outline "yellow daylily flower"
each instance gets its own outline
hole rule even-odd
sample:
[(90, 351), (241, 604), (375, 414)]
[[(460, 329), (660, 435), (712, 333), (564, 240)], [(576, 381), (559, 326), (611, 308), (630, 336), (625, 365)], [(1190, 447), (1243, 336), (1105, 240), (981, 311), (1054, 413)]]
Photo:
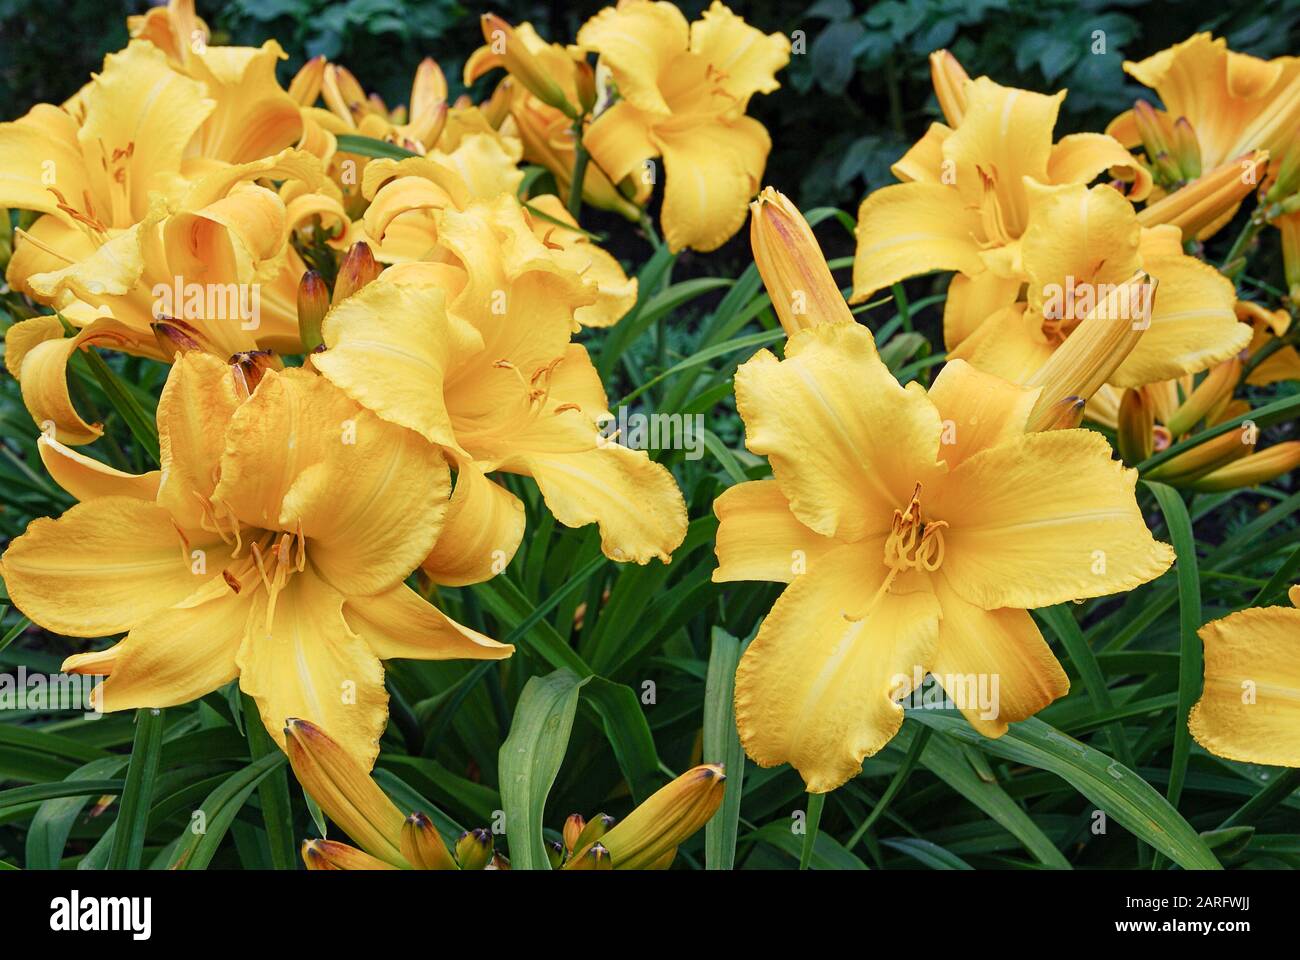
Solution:
[(1118, 141), (1100, 134), (1071, 134), (1053, 143), (1053, 131), (1064, 92), (1047, 95), (1002, 86), (985, 77), (962, 81), (952, 56), (941, 50), (930, 57), (936, 85), (950, 125), (936, 123), (891, 169), (902, 182), (871, 192), (859, 209), (851, 304), (865, 301), (875, 292), (911, 276), (937, 270), (956, 271), (949, 290), (944, 317), (945, 337), (950, 348), (965, 339), (987, 317), (1014, 304), (1025, 277), (1020, 258), (1020, 241), (1028, 227), (1031, 201), (1028, 185), (1086, 185), (1106, 172), (1127, 187), (1132, 200), (1144, 199), (1150, 189), (1151, 177)]
[(1088, 188), (1080, 184), (1051, 186), (1025, 181), (1026, 220), (1017, 255), (1028, 293), (1023, 303), (1013, 294), (1011, 303), (974, 323), (968, 330), (944, 320), (949, 354), (1014, 382), (1026, 383), (1105, 295), (1141, 269), (1160, 285), (1141, 290), (1142, 296), (1112, 320), (1147, 327), (1129, 355), (1108, 378), (1119, 387), (1137, 386), (1203, 370), (1240, 352), (1250, 342), (1251, 329), (1236, 320), (1234, 285), (1211, 267), (1182, 252), (1180, 231), (1171, 226), (1143, 228), (1130, 202), (1106, 184)]
[(433, 445), (365, 410), (324, 379), (302, 369), (267, 370), (251, 395), (243, 395), (225, 362), (194, 351), (174, 363), (157, 408), (162, 470), (142, 478), (124, 476), (43, 438), (42, 459), (59, 464), (50, 472), (71, 494), (87, 497), (57, 519), (38, 518), (9, 546), (1, 561), (5, 584), (16, 606), (47, 630), (67, 636), (127, 635), (106, 651), (71, 656), (62, 667), (67, 672), (109, 675), (96, 694), (95, 706), (106, 711), (185, 704), (236, 678), (255, 701), (270, 735), (283, 746), (285, 718), (303, 717), (328, 726), (345, 751), (368, 769), (387, 721), (383, 659), (501, 659), (514, 649), (455, 623), (402, 583), (436, 543), (449, 508), (450, 481), (445, 458)]
[(470, 202), (463, 210), (445, 209), (437, 220), (439, 261), (401, 263), (332, 309), (321, 328), (327, 350), (313, 355), (313, 363), (327, 378), (384, 418), (413, 430), (444, 450), (458, 470), (449, 525), (464, 524), (464, 550), (430, 558), (424, 568), (437, 583), (469, 583), (489, 577), (494, 557), (510, 559), (523, 534), (523, 504), (485, 474), (499, 471), (533, 476), (556, 519), (568, 526), (600, 525), (603, 552), (613, 559), (646, 563), (654, 556), (666, 561), (686, 534), (686, 506), (670, 473), (645, 454), (604, 439), (596, 426), (609, 416), (606, 395), (583, 346), (570, 342), (577, 311), (598, 301), (599, 290), (567, 264), (567, 251), (550, 249), (513, 196), (501, 195), (491, 202)]
[[(1251, 324), (1254, 332), (1246, 351), (1247, 357), (1252, 357), (1273, 339), (1285, 336), (1290, 328), (1292, 320), (1287, 310), (1281, 309), (1270, 311), (1251, 301), (1237, 300), (1236, 313), (1239, 320)], [(1246, 383), (1256, 386), (1263, 386), (1282, 381), (1300, 379), (1300, 354), (1294, 346), (1286, 346), (1273, 351), (1254, 366), (1247, 376)]]
[[(475, 139), (467, 142), (458, 155), (403, 160), (376, 160), (368, 167), (364, 190), (371, 200), (363, 221), (364, 233), (375, 242), (377, 258), (384, 263), (434, 262), (446, 259), (439, 244), (439, 222), (445, 210), (466, 210), (474, 201), (498, 201), (502, 194), (513, 196), (520, 174), (511, 164), (503, 180), (495, 176), (502, 168), (489, 162), (478, 166), (466, 163), (475, 149), (493, 150), (491, 140)], [(580, 327), (607, 327), (617, 322), (636, 302), (637, 280), (627, 277), (618, 261), (582, 233), (557, 196), (552, 194), (532, 198), (523, 212), (535, 238), (546, 246), (556, 261), (596, 286), (597, 301), (574, 310), (575, 331)], [(509, 199), (499, 201), (510, 206)]]
[[(862, 759), (880, 750), (897, 732), (904, 714), (899, 703), (929, 671), (977, 729), (992, 738), (1066, 693), (1069, 682), (1026, 610), (1135, 588), (1165, 572), (1175, 555), (1147, 532), (1133, 493), (1137, 474), (1114, 461), (1104, 438), (1080, 428), (1028, 434), (1024, 426), (1039, 393), (1001, 380), (960, 361), (948, 362), (928, 392), (915, 384), (902, 388), (880, 360), (869, 332), (859, 325), (831, 324), (798, 331), (788, 342), (783, 361), (762, 350), (736, 373), (737, 402), (751, 452), (769, 457), (775, 478), (736, 484), (718, 499), (717, 581), (764, 580), (789, 583), (742, 659), (736, 678), (736, 720), (746, 752), (762, 766), (791, 762), (814, 793), (832, 790), (859, 772)], [(990, 703), (971, 695), (971, 684), (997, 679), (999, 692)]]
[(196, 14), (194, 0), (169, 0), (165, 6), (155, 6), (142, 15), (132, 15), (127, 17), (128, 32), (131, 37), (145, 39), (161, 50), (172, 60), (182, 66), (188, 65), (193, 56), (206, 50), (210, 35), (210, 31), (205, 21)]
[(1290, 606), (1247, 608), (1203, 626), (1198, 632), (1204, 644), (1204, 688), (1200, 700), (1193, 706), (1187, 722), (1194, 738), (1210, 753), (1241, 762), (1292, 767), (1300, 767), (1300, 634), (1300, 585), (1289, 589)]
[[(1288, 56), (1266, 61), (1228, 49), (1224, 38), (1213, 38), (1210, 33), (1199, 33), (1140, 62), (1125, 61), (1124, 70), (1137, 81), (1154, 90), (1163, 102), (1165, 118), (1186, 119), (1194, 133), (1202, 169), (1211, 170), (1252, 150), (1265, 150), (1280, 157), (1300, 126), (1300, 59)], [(1106, 132), (1130, 148), (1142, 142), (1135, 111), (1127, 111), (1111, 122)]]
[(43, 317), (17, 322), (6, 334), (6, 362), (11, 373), (34, 387), (23, 386), (28, 409), (37, 424), (53, 423), (58, 438), (67, 443), (87, 443), (100, 433), (77, 416), (67, 392), (65, 367), (73, 351), (93, 343), (137, 355), (168, 361), (172, 353), (160, 347), (154, 332), (159, 320), (182, 324), (192, 332), (196, 346), (222, 358), (249, 351), (299, 352), (295, 289), (306, 266), (288, 240), (304, 210), (287, 203), (276, 192), (252, 182), (265, 176), (318, 185), (324, 182), (317, 160), (304, 153), (290, 150), (261, 161), (217, 168), (189, 184), (169, 208), (155, 193), (153, 205), (140, 220), (124, 228), (47, 213), (21, 234), (6, 274), (11, 286), (54, 308), (80, 333), (66, 340), (57, 318)]
[[(567, 206), (575, 162), (574, 119), (563, 110), (538, 96), (524, 81), (510, 74), (501, 81), (493, 95), (500, 117), (497, 127), (505, 130), (504, 121), (510, 118), (522, 142), (524, 160), (545, 167), (554, 177), (562, 199)], [(579, 80), (583, 67), (571, 52), (560, 44), (547, 44), (528, 22), (512, 28), (493, 15), (483, 15), (482, 24), (486, 44), (468, 57), (464, 70), (464, 81), (467, 86), (497, 67), (509, 70), (514, 63), (506, 58), (508, 46), (517, 44), (556, 86), (560, 96), (567, 103), (580, 104)], [(642, 206), (650, 195), (652, 185), (633, 178), (634, 195), (626, 198), (596, 164), (588, 166), (583, 183), (583, 201), (600, 209), (612, 210), (632, 221), (639, 219)]]
[(576, 42), (584, 50), (596, 52), (618, 90), (619, 99), (599, 112), (582, 138), (593, 159), (614, 184), (642, 182), (653, 175), (649, 160), (663, 158), (665, 188), (661, 222), (666, 243), (674, 252), (687, 246), (704, 252), (716, 249), (743, 226), (747, 203), (759, 187), (771, 142), (764, 125), (744, 114), (751, 96), (779, 88), (774, 75), (788, 63), (791, 45), (783, 34), (763, 35), (717, 0), (691, 25), (674, 4), (660, 0), (625, 0), (594, 15), (579, 31)]

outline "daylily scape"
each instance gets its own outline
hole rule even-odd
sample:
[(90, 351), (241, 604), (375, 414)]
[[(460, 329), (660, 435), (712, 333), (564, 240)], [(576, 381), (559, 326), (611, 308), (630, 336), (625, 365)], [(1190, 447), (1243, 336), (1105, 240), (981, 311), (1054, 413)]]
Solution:
[[(912, 58), (926, 98), (906, 108), (891, 64), (896, 126), (916, 136), (852, 211), (806, 203), (776, 175), (778, 95), (814, 96), (806, 34), (712, 3), (618, 0), (556, 36), (552, 23), (475, 10), (470, 45), (420, 52), (394, 104), (369, 87), (370, 64), (277, 41), (239, 47), (183, 0), (129, 18), (129, 40), (68, 96), (0, 124), (0, 314), (4, 335), (0, 668), (48, 677), (48, 697), (19, 706), (0, 673), (0, 864), (25, 867), (544, 870), (943, 866), (1300, 866), (1300, 613), (1296, 418), (1300, 413), (1300, 59), (1256, 57), (1205, 31), (1115, 68), (1114, 85), (1133, 80), (1134, 104), (1096, 129), (1074, 129), (1065, 88), (1021, 89), (987, 74), (960, 39)], [(189, 811), (220, 802), (214, 828), (192, 831)], [(87, 686), (75, 705), (52, 699), (70, 677)], [(1094, 809), (1117, 821), (1122, 837), (1088, 829)]]

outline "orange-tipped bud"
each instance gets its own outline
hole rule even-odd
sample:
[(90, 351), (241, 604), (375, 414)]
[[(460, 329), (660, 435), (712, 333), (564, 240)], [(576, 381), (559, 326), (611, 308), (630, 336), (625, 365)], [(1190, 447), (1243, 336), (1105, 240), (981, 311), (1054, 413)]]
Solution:
[[(180, 319), (165, 317), (157, 320), (150, 325), (156, 340), (166, 359), (170, 362), (174, 362), (178, 356), (191, 351), (201, 351), (205, 349), (203, 337), (196, 328)], [(5, 212), (0, 211), (0, 216)]]
[(580, 850), (601, 839), (613, 826), (616, 822), (614, 818), (605, 814), (599, 814), (587, 823), (571, 849)]
[(586, 820), (579, 814), (575, 813), (570, 815), (566, 820), (562, 832), (564, 849), (571, 854), (576, 848), (577, 841), (586, 826)]
[(392, 870), (398, 868), (349, 845), (329, 840), (307, 840), (302, 844), (301, 853), (304, 863), (309, 870)]
[(458, 866), (442, 837), (427, 815), (417, 811), (409, 815), (403, 823), (400, 839), (400, 849), (404, 858), (417, 870), (457, 870)]
[(327, 64), (324, 71), (321, 93), (329, 110), (341, 119), (347, 120), (355, 125), (363, 117), (372, 111), (370, 102), (355, 76), (344, 67), (334, 64)]
[(594, 69), (586, 60), (578, 60), (575, 64), (575, 86), (580, 108), (585, 115), (591, 113), (595, 107), (598, 97), (598, 91)]
[(375, 259), (368, 244), (362, 241), (354, 244), (345, 256), (340, 266), (333, 293), (332, 303), (336, 305), (361, 289), (379, 276), (383, 268)]
[(299, 70), (292, 80), (287, 92), (300, 106), (309, 107), (315, 104), (321, 92), (327, 60), (322, 54), (308, 60)]
[(774, 188), (768, 187), (751, 204), (751, 241), (755, 262), (773, 303), (774, 308), (787, 335), (816, 325), (834, 323), (854, 323), (854, 318), (831, 273), (817, 240), (803, 215), (789, 199)]
[(282, 369), (283, 365), (273, 352), (263, 350), (239, 352), (228, 360), (237, 396), (241, 399), (247, 399), (256, 389), (268, 371)]
[(956, 58), (946, 48), (931, 53), (929, 58), (932, 83), (940, 108), (949, 127), (957, 127), (963, 119), (966, 109), (966, 100), (965, 87), (969, 80), (969, 76)]
[(297, 307), (299, 332), (304, 352), (309, 353), (322, 346), (321, 325), (330, 305), (330, 294), (322, 276), (316, 270), (309, 270), (302, 276), (297, 293)]

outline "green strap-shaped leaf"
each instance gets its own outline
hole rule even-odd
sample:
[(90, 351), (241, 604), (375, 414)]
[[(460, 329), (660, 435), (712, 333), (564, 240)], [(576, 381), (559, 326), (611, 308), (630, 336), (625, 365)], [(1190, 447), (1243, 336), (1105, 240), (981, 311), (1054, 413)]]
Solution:
[[(32, 819), (26, 838), (26, 868), (31, 869), (57, 869), (73, 825), (93, 795), (84, 794), (54, 798), (44, 802)], [(128, 757), (110, 756), (89, 762), (67, 777), (64, 782), (69, 785), (86, 781), (99, 781), (116, 776), (127, 765)]]
[(734, 679), (741, 653), (740, 640), (715, 626), (712, 632), (712, 644), (705, 689), (703, 738), (703, 758), (705, 762), (724, 762), (727, 780), (720, 810), (707, 823), (705, 829), (705, 854), (706, 870), (730, 870), (734, 868), (739, 817), (743, 788), (745, 755), (739, 740), (734, 713)]
[(499, 752), (499, 778), (512, 866), (516, 869), (549, 869), (543, 838), (543, 818), (546, 801), (564, 758), (577, 708), (580, 689), (586, 681), (569, 670), (558, 670), (546, 676), (530, 678), (518, 700), (510, 733)]
[(281, 768), (286, 761), (285, 755), (278, 751), (264, 756), (228, 777), (222, 784), (210, 793), (200, 808), (205, 818), (202, 831), (196, 832), (193, 824), (187, 827), (171, 861), (171, 868), (190, 870), (205, 869), (214, 857), (231, 825), (244, 805), (266, 776)]
[(909, 714), (917, 720), (952, 737), (974, 745), (985, 752), (1054, 773), (1131, 832), (1186, 869), (1221, 869), (1221, 865), (1199, 835), (1151, 785), (1129, 768), (1034, 717), (1011, 725), (1002, 737), (987, 740), (969, 726), (959, 715), (945, 711), (918, 710)]
[(137, 710), (136, 729), (117, 820), (115, 834), (107, 864), (110, 869), (136, 869), (140, 867), (161, 749), (163, 716), (162, 710), (146, 709)]

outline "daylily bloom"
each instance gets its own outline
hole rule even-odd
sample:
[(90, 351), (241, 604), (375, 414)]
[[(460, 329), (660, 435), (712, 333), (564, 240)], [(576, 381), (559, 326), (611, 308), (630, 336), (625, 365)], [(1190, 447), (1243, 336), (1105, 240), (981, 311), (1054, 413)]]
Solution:
[(445, 458), (433, 445), (360, 407), (326, 380), (303, 369), (265, 370), (250, 397), (241, 391), (227, 363), (193, 351), (174, 363), (157, 408), (162, 470), (139, 477), (122, 474), (43, 436), (40, 450), (55, 479), (81, 501), (58, 519), (38, 518), (9, 546), (2, 559), (4, 582), (15, 604), (42, 627), (65, 636), (98, 637), (125, 632), (127, 636), (108, 650), (71, 656), (62, 667), (67, 672), (109, 675), (95, 695), (95, 707), (108, 711), (184, 704), (235, 679), (255, 701), (270, 735), (282, 745), (286, 717), (303, 717), (326, 726), (359, 765), (372, 765), (388, 718), (382, 659), (506, 658), (514, 649), (453, 622), (402, 582), (436, 546), (449, 508), (450, 480)]
[[(784, 361), (763, 350), (736, 371), (737, 402), (751, 452), (769, 457), (775, 478), (737, 484), (718, 497), (717, 581), (763, 580), (789, 583), (742, 658), (736, 677), (736, 720), (746, 752), (762, 766), (793, 763), (812, 792), (829, 792), (859, 772), (862, 759), (880, 750), (897, 732), (904, 714), (899, 703), (929, 671), (978, 730), (994, 738), (1068, 691), (1068, 680), (1026, 610), (1131, 589), (1162, 574), (1175, 559), (1171, 548), (1152, 539), (1134, 499), (1135, 472), (1118, 465), (1100, 434), (1075, 428), (1028, 434), (1024, 427), (1038, 394), (954, 361), (947, 363), (930, 390), (900, 386), (880, 360), (869, 331), (858, 325), (830, 324), (799, 331), (787, 343)], [(996, 704), (980, 704), (964, 683), (969, 676), (999, 678)]]
[[(374, 242), (378, 260), (387, 263), (405, 263), (446, 259), (439, 243), (439, 222), (445, 210), (465, 210), (475, 201), (496, 201), (504, 193), (513, 195), (517, 172), (512, 165), (504, 179), (496, 177), (491, 164), (468, 168), (459, 157), (430, 157), (403, 161), (375, 160), (367, 169), (364, 189), (371, 202), (363, 219), (364, 233)], [(536, 239), (549, 250), (551, 258), (595, 285), (598, 296), (594, 303), (579, 307), (574, 313), (575, 326), (602, 327), (613, 325), (633, 306), (637, 295), (637, 281), (627, 277), (617, 260), (582, 233), (554, 194), (531, 198), (523, 211)]]
[(1193, 706), (1187, 722), (1194, 738), (1210, 753), (1242, 762), (1300, 768), (1300, 614), (1300, 586), (1292, 586), (1288, 595), (1291, 605), (1244, 609), (1203, 626), (1198, 633), (1204, 644), (1204, 687), (1200, 700)]
[(296, 778), (329, 818), (363, 849), (330, 840), (307, 840), (302, 845), (303, 860), (308, 869), (342, 869), (347, 870), (402, 869), (441, 870), (482, 869), (492, 857), (492, 835), (486, 831), (470, 831), (462, 835), (455, 857), (434, 825), (422, 811), (404, 815), (370, 776), (370, 765), (359, 763), (357, 757), (313, 722), (292, 717), (283, 722), (286, 751)]
[(1025, 183), (1026, 225), (1016, 253), (1027, 290), (1025, 302), (1013, 301), (982, 318), (966, 313), (960, 321), (945, 314), (945, 334), (950, 356), (966, 359), (976, 367), (1024, 384), (1105, 296), (1140, 270), (1149, 274), (1160, 286), (1146, 289), (1140, 301), (1113, 317), (1113, 322), (1139, 324), (1147, 328), (1124, 362), (1110, 375), (1109, 382), (1123, 388), (1199, 372), (1240, 352), (1251, 339), (1251, 329), (1236, 320), (1234, 286), (1213, 268), (1182, 252), (1180, 231), (1171, 226), (1142, 229), (1132, 205), (1110, 186), (1045, 186), (1029, 180)]
[(752, 95), (777, 90), (775, 74), (789, 62), (790, 43), (782, 33), (762, 34), (717, 0), (691, 25), (673, 3), (647, 0), (623, 0), (617, 7), (604, 8), (578, 31), (577, 46), (599, 54), (599, 64), (616, 83), (619, 99), (599, 112), (582, 138), (593, 159), (616, 186), (630, 178), (633, 196), (640, 195), (635, 183), (653, 184), (652, 158), (663, 158), (665, 190), (660, 222), (668, 247), (675, 251), (688, 247), (703, 251), (714, 250), (741, 229), (749, 200), (759, 188), (771, 142), (764, 125), (744, 114)]
[[(499, 83), (492, 97), (490, 109), (501, 117), (497, 126), (505, 132), (508, 117), (522, 141), (525, 161), (544, 166), (554, 176), (562, 201), (567, 205), (575, 163), (574, 119), (562, 109), (540, 96), (525, 82), (536, 74), (532, 72), (520, 79), (512, 72)], [(467, 86), (495, 68), (518, 69), (518, 58), (507, 58), (510, 47), (521, 50), (554, 84), (565, 103), (580, 104), (583, 98), (579, 88), (585, 67), (563, 45), (546, 43), (528, 22), (512, 28), (498, 17), (483, 15), (482, 26), (486, 43), (467, 58), (463, 79)], [(598, 208), (613, 211), (636, 222), (653, 185), (635, 177), (628, 181), (632, 194), (626, 198), (595, 163), (587, 167), (583, 183), (583, 201)]]
[(1026, 276), (1020, 256), (1021, 240), (1029, 226), (1032, 186), (1086, 185), (1105, 172), (1126, 186), (1133, 200), (1145, 198), (1151, 187), (1150, 176), (1117, 140), (1096, 133), (1071, 134), (1054, 143), (1052, 133), (1064, 92), (1050, 96), (1002, 86), (985, 77), (969, 81), (946, 50), (931, 55), (932, 75), (948, 124), (936, 123), (891, 169), (903, 183), (875, 190), (859, 208), (851, 304), (864, 301), (877, 291), (905, 278), (936, 270), (955, 270), (944, 312), (945, 341), (952, 349), (989, 316), (1014, 304)]
[(445, 451), (458, 471), (449, 524), (465, 532), (455, 556), (431, 557), (424, 567), (439, 583), (472, 583), (490, 576), (492, 563), (512, 555), (523, 534), (523, 504), (485, 474), (500, 471), (533, 476), (556, 519), (571, 527), (599, 523), (604, 553), (613, 559), (645, 563), (655, 556), (666, 562), (686, 533), (685, 505), (670, 473), (645, 455), (602, 437), (597, 425), (610, 417), (606, 396), (584, 347), (570, 341), (577, 311), (598, 301), (598, 288), (566, 264), (564, 256), (541, 241), (516, 199), (503, 194), (490, 203), (470, 202), (463, 210), (445, 209), (437, 219), (439, 262), (410, 262), (391, 267), (377, 280), (331, 309), (321, 329), (327, 349), (312, 356), (317, 370), (384, 419), (411, 429)]
[[(1253, 150), (1265, 150), (1280, 157), (1300, 129), (1300, 59), (1288, 56), (1267, 61), (1227, 49), (1226, 40), (1199, 33), (1140, 62), (1125, 61), (1124, 70), (1132, 77), (1158, 94), (1165, 111), (1153, 111), (1164, 123), (1186, 120), (1194, 134), (1201, 168), (1208, 171)], [(1128, 147), (1137, 147), (1142, 141), (1138, 113), (1133, 110), (1121, 114), (1107, 127), (1107, 133)]]

